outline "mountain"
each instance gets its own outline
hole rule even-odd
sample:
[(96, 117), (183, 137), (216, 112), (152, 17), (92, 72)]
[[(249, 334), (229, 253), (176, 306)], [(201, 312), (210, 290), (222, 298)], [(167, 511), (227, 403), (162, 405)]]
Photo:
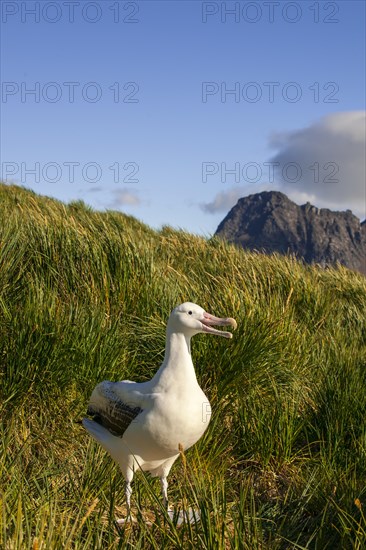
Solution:
[(276, 191), (270, 191), (251, 195), (240, 199), (219, 225), (215, 234), (221, 238), (244, 248), (270, 253), (274, 252), (294, 254), (308, 263), (317, 263), (325, 266), (339, 263), (351, 269), (359, 271), (366, 275), (366, 220), (362, 222), (349, 210), (343, 212), (333, 211), (323, 208), (317, 208), (309, 203), (299, 206), (292, 201), (283, 193)]

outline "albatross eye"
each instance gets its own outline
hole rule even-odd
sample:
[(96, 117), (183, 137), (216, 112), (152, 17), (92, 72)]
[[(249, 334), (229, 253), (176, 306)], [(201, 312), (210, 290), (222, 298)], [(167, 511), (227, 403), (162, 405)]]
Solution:
[(190, 311), (188, 313), (189, 315), (193, 315), (191, 314), (194, 312)]

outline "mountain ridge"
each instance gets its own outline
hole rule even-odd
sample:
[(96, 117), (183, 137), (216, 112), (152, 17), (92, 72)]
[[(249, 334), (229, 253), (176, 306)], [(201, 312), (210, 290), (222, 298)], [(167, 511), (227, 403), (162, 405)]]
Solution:
[(221, 222), (216, 230), (215, 235), (241, 247), (266, 253), (278, 252), (284, 254), (291, 253), (302, 259), (307, 263), (316, 263), (324, 266), (340, 264), (366, 275), (366, 219), (362, 222), (350, 210), (342, 211), (335, 211), (325, 208), (319, 208), (309, 203), (298, 205), (287, 197), (284, 193), (277, 191), (265, 191), (241, 198)]

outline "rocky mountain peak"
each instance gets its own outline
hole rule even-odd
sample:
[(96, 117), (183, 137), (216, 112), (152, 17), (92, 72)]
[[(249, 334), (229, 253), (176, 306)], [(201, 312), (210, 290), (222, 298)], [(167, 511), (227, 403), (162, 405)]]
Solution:
[(239, 199), (237, 203), (230, 211), (217, 228), (216, 235), (242, 247), (267, 253), (277, 252), (285, 254), (291, 252), (308, 263), (317, 263), (323, 265), (334, 265), (340, 263), (350, 268), (366, 274), (366, 220), (362, 222), (349, 210), (338, 212), (323, 208), (318, 208), (308, 202), (300, 206), (293, 202), (284, 194), (278, 191), (265, 191)]

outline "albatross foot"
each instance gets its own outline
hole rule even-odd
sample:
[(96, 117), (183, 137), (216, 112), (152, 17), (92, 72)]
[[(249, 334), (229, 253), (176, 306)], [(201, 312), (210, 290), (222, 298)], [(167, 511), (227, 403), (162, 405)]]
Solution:
[(171, 520), (176, 526), (180, 526), (184, 523), (194, 524), (200, 521), (200, 513), (198, 509), (189, 508), (186, 510), (176, 510), (173, 508), (169, 507), (167, 511), (168, 515)]
[[(141, 523), (141, 521), (137, 519), (134, 515), (130, 514), (125, 518), (116, 519), (115, 522), (117, 528), (126, 527), (128, 526), (133, 527), (133, 526), (139, 524), (137, 523)], [(152, 522), (148, 520), (143, 518), (142, 520), (145, 525), (148, 526), (152, 526)]]
[(130, 514), (125, 518), (116, 519), (115, 522), (119, 527), (124, 526), (130, 524), (137, 524), (138, 522), (136, 518), (131, 514)]

